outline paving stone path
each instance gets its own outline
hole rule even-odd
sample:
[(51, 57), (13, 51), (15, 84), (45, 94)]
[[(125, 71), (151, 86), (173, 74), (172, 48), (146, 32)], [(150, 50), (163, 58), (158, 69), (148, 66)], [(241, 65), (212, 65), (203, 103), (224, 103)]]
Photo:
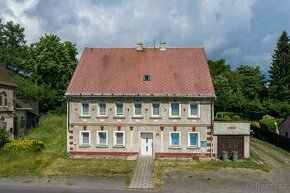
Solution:
[(137, 161), (137, 163), (134, 168), (133, 173), (133, 174), (129, 188), (136, 189), (153, 189), (153, 157), (151, 156), (140, 156)]

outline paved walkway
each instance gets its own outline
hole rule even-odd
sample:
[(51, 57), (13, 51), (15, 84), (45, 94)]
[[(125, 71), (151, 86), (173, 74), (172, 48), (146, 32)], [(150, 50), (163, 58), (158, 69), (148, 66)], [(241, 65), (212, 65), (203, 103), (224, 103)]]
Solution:
[(149, 156), (140, 156), (138, 159), (134, 169), (133, 174), (129, 188), (136, 189), (153, 189), (153, 157)]

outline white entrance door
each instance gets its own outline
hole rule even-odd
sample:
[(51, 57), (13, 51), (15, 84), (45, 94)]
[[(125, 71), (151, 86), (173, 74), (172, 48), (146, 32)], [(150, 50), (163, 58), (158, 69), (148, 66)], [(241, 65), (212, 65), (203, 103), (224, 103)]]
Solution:
[(153, 138), (153, 134), (151, 133), (141, 133), (141, 154), (144, 155), (152, 155), (152, 150)]

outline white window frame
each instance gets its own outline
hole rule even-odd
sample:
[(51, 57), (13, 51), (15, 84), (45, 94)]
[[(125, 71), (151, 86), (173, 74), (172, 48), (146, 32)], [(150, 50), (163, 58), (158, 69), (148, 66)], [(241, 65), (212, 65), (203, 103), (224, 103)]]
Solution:
[[(101, 117), (106, 117), (107, 115), (107, 103), (105, 102), (99, 102), (98, 105), (98, 116)], [(101, 104), (105, 104), (106, 108), (105, 106), (105, 115), (101, 115), (100, 112), (100, 106)]]
[[(133, 107), (133, 116), (136, 117), (142, 117), (143, 115), (143, 111), (142, 106), (143, 106), (142, 102), (138, 101), (139, 102), (134, 102)], [(140, 115), (136, 115), (136, 106), (135, 105), (137, 104), (141, 104), (141, 114)]]
[[(98, 140), (96, 140), (97, 146), (101, 146), (104, 147), (108, 146), (108, 131), (99, 131), (101, 130), (97, 131), (97, 135), (96, 139)], [(100, 142), (99, 133), (106, 133), (106, 143), (105, 144), (101, 144)]]
[[(180, 118), (181, 116), (181, 103), (179, 102), (170, 102), (169, 105), (169, 117), (172, 118)], [(179, 106), (179, 115), (178, 116), (174, 115), (172, 115), (172, 111), (171, 104), (173, 103), (177, 103)]]
[[(91, 135), (90, 131), (85, 130), (81, 130), (83, 131), (80, 131), (79, 136), (79, 145), (82, 146), (90, 146), (91, 144)], [(82, 134), (84, 133), (89, 133), (89, 143), (88, 144), (84, 144), (83, 141), (83, 135)]]
[[(199, 148), (200, 146), (200, 133), (198, 132), (188, 132), (188, 148)], [(190, 134), (197, 134), (198, 135), (197, 140), (197, 145), (192, 146), (191, 144), (190, 146)]]
[[(89, 117), (90, 115), (90, 105), (89, 101), (82, 101), (80, 105), (81, 105), (81, 116), (87, 117), (85, 116)], [(84, 114), (83, 111), (83, 104), (88, 104), (88, 114)]]
[[(161, 103), (159, 102), (152, 102), (151, 107), (151, 116), (154, 117), (160, 117), (161, 115)], [(155, 104), (159, 104), (159, 113), (160, 114), (156, 115), (153, 114), (154, 110), (153, 105)]]
[[(171, 132), (169, 132), (169, 147), (172, 148), (180, 148), (181, 146), (181, 132), (173, 131)], [(179, 135), (179, 142), (178, 146), (172, 144), (172, 140), (171, 135), (173, 133), (178, 133)]]
[[(124, 108), (124, 102), (115, 102), (115, 116), (119, 117), (123, 117), (124, 115), (124, 110), (125, 106)], [(123, 106), (122, 111), (122, 115), (118, 115), (117, 110), (117, 104), (122, 104)]]
[[(114, 147), (125, 147), (125, 131), (114, 131)], [(117, 144), (117, 138), (116, 134), (118, 133), (123, 133), (123, 144)]]
[[(188, 108), (188, 117), (191, 118), (199, 118), (200, 116), (200, 103), (198, 102), (191, 101), (190, 103), (189, 101)], [(191, 104), (193, 104), (197, 105), (197, 115), (191, 115)]]

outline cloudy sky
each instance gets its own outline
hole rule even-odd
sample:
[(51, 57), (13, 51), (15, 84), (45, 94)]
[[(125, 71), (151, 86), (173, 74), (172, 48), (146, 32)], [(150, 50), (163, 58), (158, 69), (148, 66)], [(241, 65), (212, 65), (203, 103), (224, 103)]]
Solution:
[(5, 22), (11, 20), (23, 26), (28, 43), (36, 42), (42, 35), (52, 33), (58, 35), (64, 40), (69, 40), (76, 43), (79, 54), (83, 51), (84, 47), (134, 47), (137, 41), (141, 41), (146, 47), (153, 47), (155, 38), (156, 45), (165, 41), (169, 47), (181, 47), (204, 46), (209, 59), (218, 59), (223, 58), (234, 67), (241, 64), (248, 64), (261, 67), (266, 73), (271, 62), (271, 55), (275, 47), (277, 39), (284, 30), (290, 33), (290, 0), (284, 0), (161, 0), (46, 0), (0, 0), (0, 18)]

